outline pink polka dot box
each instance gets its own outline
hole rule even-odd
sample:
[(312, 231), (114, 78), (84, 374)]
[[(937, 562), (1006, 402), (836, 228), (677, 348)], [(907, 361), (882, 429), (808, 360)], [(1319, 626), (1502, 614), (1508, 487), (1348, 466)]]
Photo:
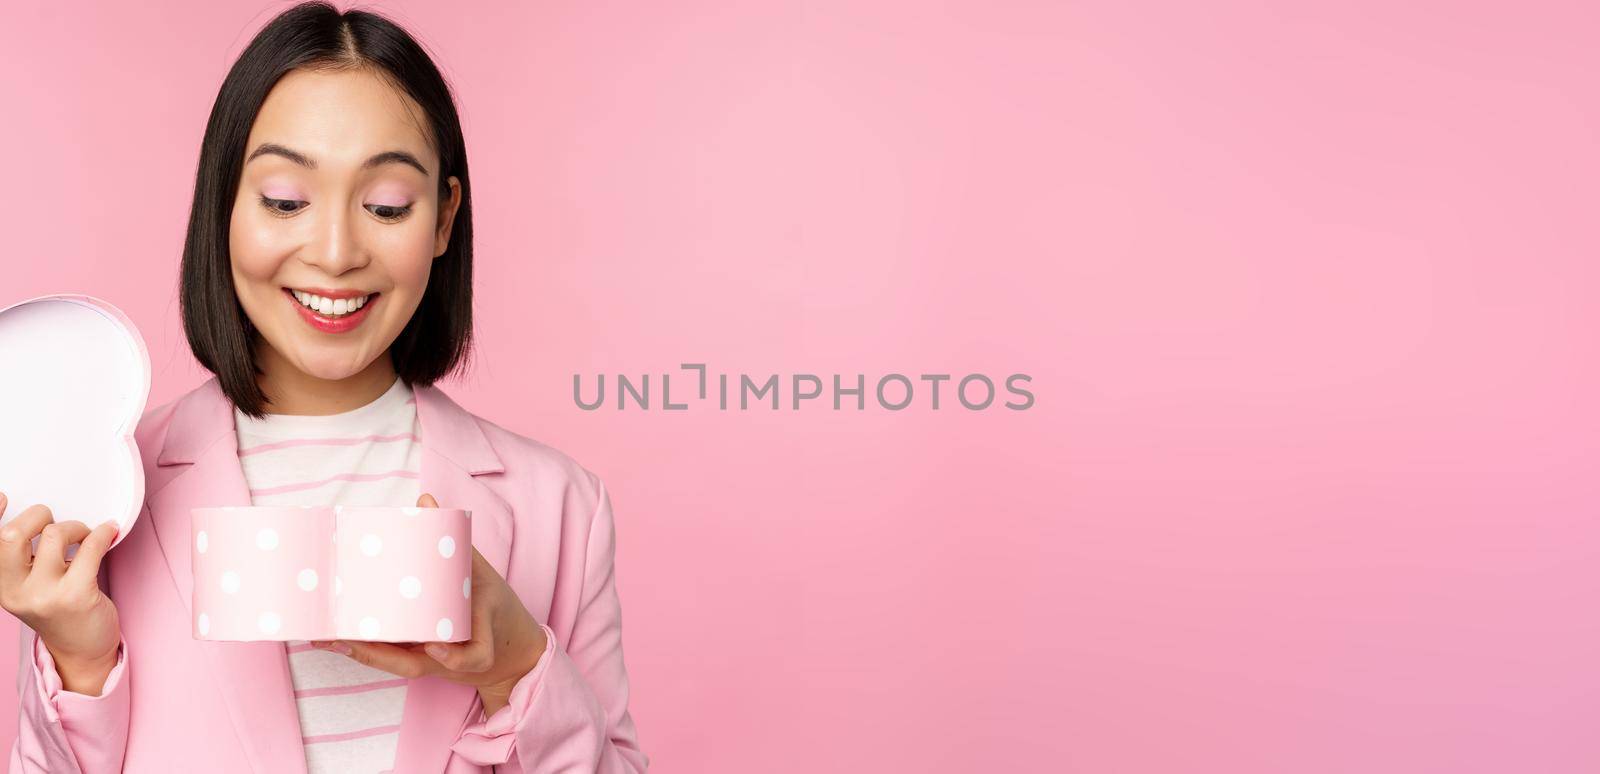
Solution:
[(196, 639), (220, 641), (351, 640), (393, 642), (464, 641), (470, 638), (471, 554), (470, 512), (457, 508), (323, 506), (290, 507), (229, 507), (192, 508), (193, 635)]

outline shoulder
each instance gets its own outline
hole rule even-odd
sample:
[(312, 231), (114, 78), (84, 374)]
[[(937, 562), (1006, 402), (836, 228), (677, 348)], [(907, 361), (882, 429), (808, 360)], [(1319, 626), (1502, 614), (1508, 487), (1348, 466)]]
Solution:
[(147, 467), (152, 466), (165, 447), (175, 420), (183, 403), (202, 388), (197, 387), (160, 404), (147, 408), (136, 425), (135, 439)]
[(605, 498), (605, 486), (597, 473), (567, 453), (543, 441), (463, 408), (437, 387), (423, 387), (417, 390), (419, 412), (427, 412), (422, 421), (424, 445), (428, 445), (429, 419), (433, 419), (446, 435), (436, 440), (444, 451), (458, 463), (476, 472), (494, 471), (497, 475), (484, 477), (499, 484), (512, 499), (537, 498), (546, 506), (558, 504), (570, 514), (576, 512), (588, 516), (597, 512)]
[(142, 415), (136, 427), (135, 435), (141, 447), (157, 447), (164, 439), (177, 407), (183, 396), (179, 396), (157, 406), (147, 408)]
[(557, 484), (590, 501), (597, 501), (604, 486), (599, 475), (567, 453), (539, 440), (512, 430), (473, 413), (472, 417), (501, 461), (506, 476), (549, 484)]
[(134, 433), (146, 475), (146, 495), (150, 495), (187, 469), (184, 463), (197, 463), (208, 450), (232, 437), (235, 411), (232, 403), (223, 391), (217, 378), (213, 376), (191, 389), (167, 401), (149, 408), (142, 414)]
[(610, 560), (615, 542), (615, 525), (611, 497), (600, 476), (571, 455), (548, 444), (474, 414), (470, 418), (499, 461), (497, 473), (475, 477), (504, 501), (513, 515), (515, 532), (532, 537), (513, 540), (512, 567), (565, 567), (571, 563), (563, 557), (582, 557), (575, 566), (602, 567)]

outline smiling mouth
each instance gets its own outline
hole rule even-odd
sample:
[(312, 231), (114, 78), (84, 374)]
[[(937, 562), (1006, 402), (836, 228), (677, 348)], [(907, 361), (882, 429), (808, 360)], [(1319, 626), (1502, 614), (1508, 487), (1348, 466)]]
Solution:
[(337, 319), (353, 314), (379, 295), (377, 292), (333, 298), (291, 288), (284, 288), (285, 292), (290, 295), (306, 309), (331, 319)]

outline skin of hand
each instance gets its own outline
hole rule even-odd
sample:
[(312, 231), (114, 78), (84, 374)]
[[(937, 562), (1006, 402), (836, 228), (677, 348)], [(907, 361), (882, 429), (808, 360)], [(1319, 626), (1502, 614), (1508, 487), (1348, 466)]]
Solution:
[[(459, 643), (434, 642), (411, 645), (341, 640), (312, 642), (315, 647), (337, 652), (367, 666), (408, 678), (435, 676), (475, 687), (480, 696), (486, 717), (506, 706), (515, 684), (536, 667), (548, 644), (543, 630), (502, 577), (474, 547), (472, 577), (472, 639)], [(420, 507), (439, 507), (431, 494), (423, 494), (416, 503)]]
[[(0, 531), (0, 605), (36, 632), (54, 660), (65, 690), (97, 697), (116, 662), (121, 639), (117, 609), (99, 587), (97, 577), (101, 561), (119, 531), (115, 521), (107, 521), (91, 529), (79, 521), (55, 522), (50, 509), (43, 505), (31, 505)], [(72, 560), (65, 559), (66, 548), (75, 543), (82, 544)], [(4, 513), (9, 500), (0, 492), (0, 516)], [(30, 543), (36, 535), (41, 539), (35, 554)]]

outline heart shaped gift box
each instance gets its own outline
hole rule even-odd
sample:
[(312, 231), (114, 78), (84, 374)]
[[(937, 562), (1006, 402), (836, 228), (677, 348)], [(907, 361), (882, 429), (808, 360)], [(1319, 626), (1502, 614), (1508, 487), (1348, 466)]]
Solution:
[[(130, 534), (144, 500), (144, 474), (134, 432), (145, 408), (150, 386), (150, 363), (145, 343), (130, 318), (109, 302), (87, 295), (59, 294), (28, 299), (0, 310), (0, 485), (8, 500), (4, 522), (13, 519), (29, 505), (46, 504), (56, 522), (79, 521), (91, 527), (110, 520), (119, 523), (117, 545)], [(68, 558), (76, 554), (76, 543), (68, 548)]]
[(349, 640), (394, 642), (463, 641), (470, 638), (472, 548), (469, 511), (453, 508), (321, 506), (288, 507), (228, 506), (192, 509), (191, 544), (195, 639), (220, 641)]

